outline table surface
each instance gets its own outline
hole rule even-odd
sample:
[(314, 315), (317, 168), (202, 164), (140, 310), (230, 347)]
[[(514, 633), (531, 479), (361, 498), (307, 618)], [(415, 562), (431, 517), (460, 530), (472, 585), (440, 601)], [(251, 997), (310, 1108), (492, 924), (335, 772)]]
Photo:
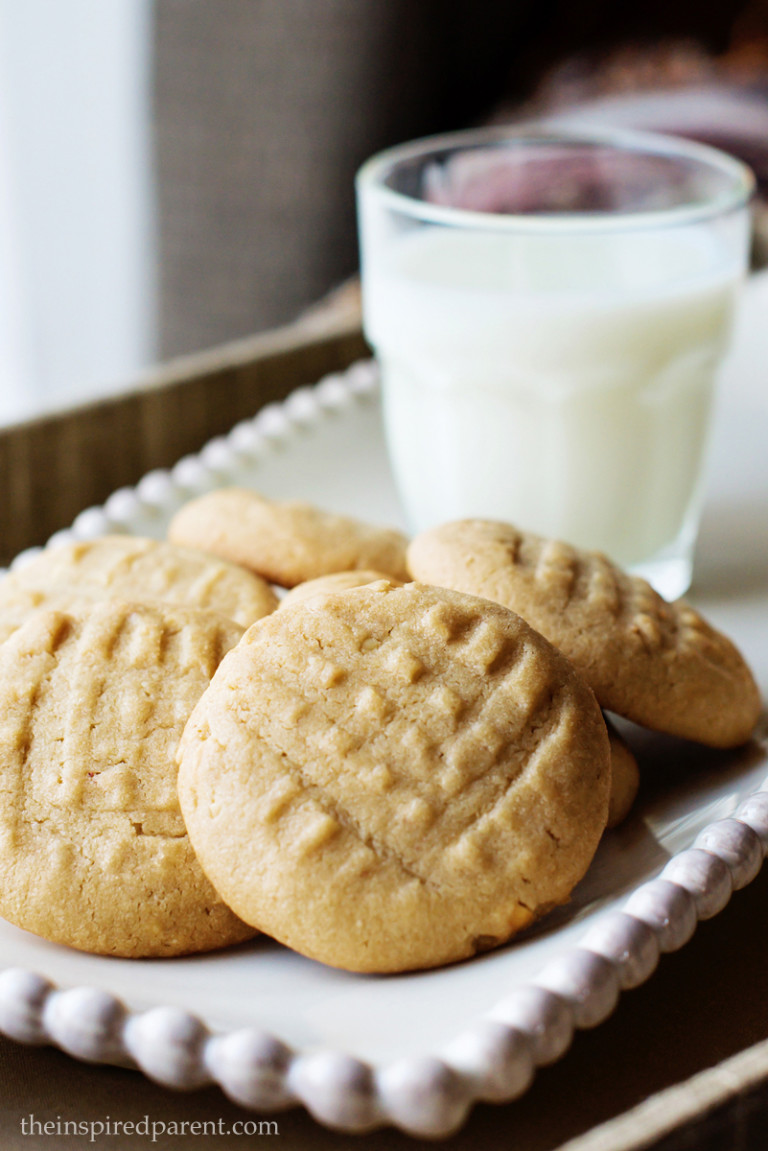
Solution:
[[(570, 1052), (558, 1064), (540, 1071), (527, 1095), (510, 1105), (476, 1107), (461, 1132), (440, 1144), (444, 1147), (552, 1151), (658, 1092), (768, 1037), (768, 966), (764, 958), (768, 935), (768, 867), (714, 919), (699, 925), (693, 941), (678, 953), (666, 956), (648, 984), (622, 996), (614, 1015), (594, 1030), (577, 1034)], [(319, 1151), (363, 1146), (378, 1151), (436, 1146), (387, 1130), (363, 1136), (346, 1136), (324, 1129), (299, 1109), (273, 1115), (254, 1115), (229, 1102), (216, 1088), (181, 1095), (154, 1084), (135, 1071), (81, 1064), (53, 1048), (26, 1048), (0, 1037), (0, 1146), (8, 1150), (60, 1144), (75, 1149), (106, 1145), (148, 1148), (239, 1146), (237, 1123), (276, 1123), (281, 1147)], [(756, 401), (755, 411), (768, 431), (768, 397), (762, 366), (768, 362), (768, 273), (754, 278), (746, 298), (737, 351), (724, 382), (735, 381)], [(749, 546), (752, 562), (750, 582), (768, 590), (768, 527), (764, 547)], [(139, 1126), (127, 1139), (108, 1135), (109, 1124), (129, 1122)], [(738, 564), (738, 534), (728, 540), (728, 565)], [(705, 511), (702, 535), (718, 530), (718, 521)], [(753, 496), (765, 502), (768, 525), (768, 493), (760, 489)], [(240, 1146), (258, 1141), (242, 1133)], [(69, 1134), (78, 1123), (79, 1134)]]

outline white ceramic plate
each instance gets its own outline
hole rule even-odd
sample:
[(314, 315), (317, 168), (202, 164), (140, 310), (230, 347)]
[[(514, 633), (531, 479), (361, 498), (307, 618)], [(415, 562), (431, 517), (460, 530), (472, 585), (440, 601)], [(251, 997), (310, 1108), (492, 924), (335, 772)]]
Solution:
[[(591, 869), (569, 903), (504, 949), (443, 970), (392, 977), (364, 977), (326, 968), (263, 939), (222, 953), (174, 960), (134, 961), (89, 956), (44, 941), (0, 921), (0, 1031), (23, 1042), (49, 1042), (84, 1060), (131, 1063), (161, 1082), (182, 1088), (217, 1082), (236, 1101), (258, 1110), (303, 1103), (319, 1120), (346, 1130), (363, 1130), (388, 1122), (415, 1134), (444, 1135), (457, 1128), (476, 1099), (508, 1100), (526, 1090), (536, 1067), (562, 1056), (576, 1027), (595, 1026), (613, 1010), (619, 992), (649, 978), (661, 952), (679, 948), (693, 933), (697, 919), (717, 914), (735, 890), (756, 876), (768, 846), (768, 741), (765, 726), (753, 744), (735, 753), (715, 753), (629, 730), (648, 775), (636, 812), (624, 826), (606, 836)], [(383, 448), (375, 373), (370, 365), (361, 365), (267, 409), (167, 472), (157, 472), (78, 517), (69, 534), (81, 538), (116, 530), (162, 536), (170, 515), (184, 500), (213, 486), (237, 482), (279, 497), (301, 497), (375, 521), (397, 523), (401, 516)], [(712, 491), (703, 528), (694, 601), (746, 652), (765, 694), (768, 686), (768, 464), (764, 447), (766, 407), (755, 366), (766, 362), (767, 339), (751, 314), (768, 300), (768, 279), (751, 296), (717, 427)]]

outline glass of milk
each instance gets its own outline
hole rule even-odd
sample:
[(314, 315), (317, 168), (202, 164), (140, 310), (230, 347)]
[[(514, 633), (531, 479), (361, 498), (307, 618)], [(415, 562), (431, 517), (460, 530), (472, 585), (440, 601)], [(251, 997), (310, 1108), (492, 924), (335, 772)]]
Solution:
[(553, 125), (467, 132), (404, 145), (370, 159), (357, 175), (365, 331), (380, 365), (388, 449), (401, 498), (413, 532), (466, 516), (505, 520), (530, 531), (600, 551), (649, 580), (670, 600), (690, 585), (715, 380), (729, 341), (738, 290), (747, 266), (752, 174), (737, 160), (706, 146), (658, 135), (612, 131), (579, 133)]

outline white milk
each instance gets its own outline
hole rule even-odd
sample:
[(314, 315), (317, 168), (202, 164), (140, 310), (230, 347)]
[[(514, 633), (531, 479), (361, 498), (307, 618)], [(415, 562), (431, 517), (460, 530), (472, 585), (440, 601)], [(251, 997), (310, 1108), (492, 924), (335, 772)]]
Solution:
[(395, 474), (414, 531), (465, 515), (504, 519), (528, 529), (605, 551), (624, 565), (637, 565), (694, 532), (714, 375), (727, 344), (740, 268), (718, 266), (712, 237), (697, 231), (581, 235), (519, 235), (464, 231), (437, 226), (388, 240), (365, 271), (365, 330), (376, 352), (383, 374), (387, 431)]

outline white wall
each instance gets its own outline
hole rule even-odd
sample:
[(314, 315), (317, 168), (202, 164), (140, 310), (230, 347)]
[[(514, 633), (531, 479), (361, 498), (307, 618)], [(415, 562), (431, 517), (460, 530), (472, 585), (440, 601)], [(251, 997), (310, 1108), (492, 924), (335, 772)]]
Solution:
[(121, 386), (154, 356), (153, 230), (149, 134), (150, 0), (0, 0), (0, 423)]

